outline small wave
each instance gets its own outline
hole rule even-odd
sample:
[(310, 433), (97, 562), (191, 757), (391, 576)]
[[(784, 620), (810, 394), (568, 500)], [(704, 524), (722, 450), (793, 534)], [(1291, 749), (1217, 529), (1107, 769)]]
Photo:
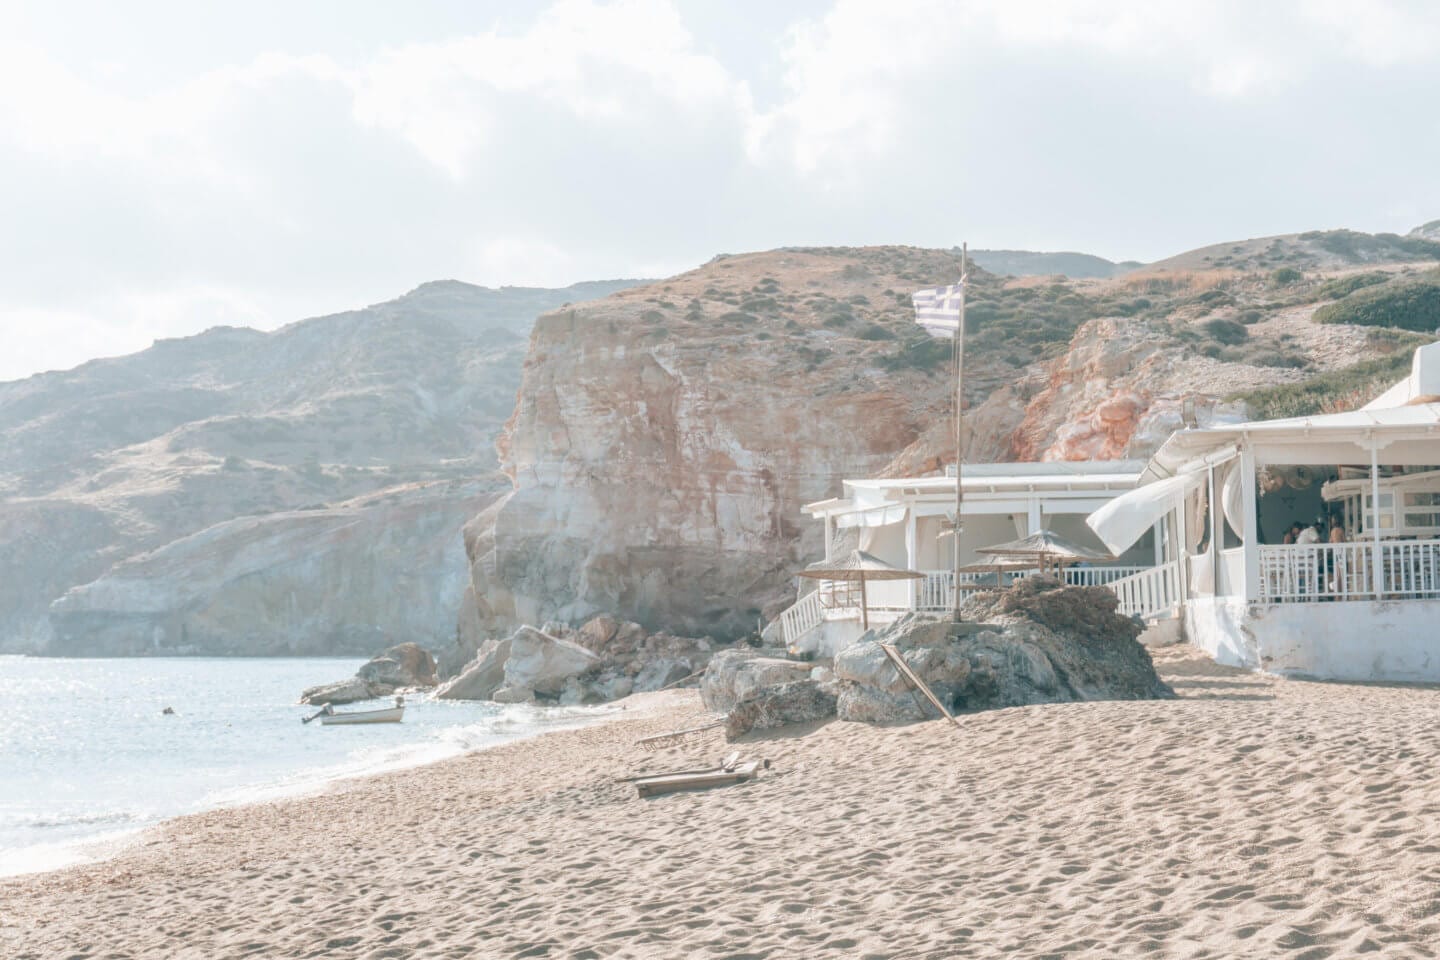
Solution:
[(132, 811), (91, 811), (71, 814), (24, 813), (5, 816), (0, 824), (7, 827), (46, 829), (87, 826), (113, 825), (142, 822), (147, 818)]

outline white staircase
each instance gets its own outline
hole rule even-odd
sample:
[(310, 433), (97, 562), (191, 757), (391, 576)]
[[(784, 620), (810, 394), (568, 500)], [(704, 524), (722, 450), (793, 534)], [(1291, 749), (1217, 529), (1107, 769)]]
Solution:
[(1149, 620), (1157, 619), (1172, 615), (1178, 611), (1181, 599), (1179, 562), (1171, 562), (1147, 569), (1103, 585), (1115, 593), (1119, 599), (1118, 612), (1127, 616), (1137, 616)]

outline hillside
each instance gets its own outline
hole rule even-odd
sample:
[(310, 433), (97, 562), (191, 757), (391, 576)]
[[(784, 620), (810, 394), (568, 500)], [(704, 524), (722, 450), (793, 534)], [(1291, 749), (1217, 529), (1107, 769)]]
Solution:
[(1042, 252), (1011, 250), (974, 250), (969, 253), (975, 263), (990, 273), (1019, 277), (1060, 275), (1073, 279), (1108, 278), (1142, 267), (1138, 261), (1114, 262), (1094, 255), (1072, 252)]
[[(0, 612), (3, 648), (75, 653), (200, 652), (371, 652), (382, 636), (417, 639), (440, 648), (453, 665), (485, 637), (528, 623), (608, 612), (682, 634), (741, 635), (788, 602), (792, 570), (819, 554), (819, 530), (800, 516), (802, 504), (834, 495), (845, 476), (934, 474), (951, 458), (949, 342), (929, 339), (912, 321), (910, 291), (956, 277), (957, 252), (901, 247), (787, 249), (722, 257), (666, 281), (544, 291), (495, 291), (444, 281), (368, 309), (300, 322), (270, 334), (222, 328), (136, 354), (0, 386)], [(1216, 245), (1113, 277), (1007, 276), (972, 268), (965, 388), (969, 461), (1144, 457), (1179, 423), (1182, 401), (1194, 397), (1199, 418), (1287, 415), (1359, 405), (1402, 374), (1411, 350), (1440, 324), (1440, 269), (1426, 238), (1332, 232)], [(466, 517), (463, 557), (455, 534)]]
[(1205, 270), (1270, 271), (1286, 268), (1301, 270), (1332, 270), (1364, 265), (1425, 263), (1440, 261), (1440, 240), (1427, 238), (1422, 227), (1406, 236), (1391, 234), (1367, 234), (1345, 229), (1320, 230), (1216, 244), (1189, 251), (1148, 265), (1149, 271)]
[[(226, 327), (159, 343), (140, 353), (0, 385), (0, 652), (46, 650), (53, 638), (48, 606), (68, 591), (99, 578), (121, 561), (231, 520), (304, 510), (312, 520), (339, 503), (350, 513), (393, 510), (404, 499), (406, 516), (426, 514), (425, 502), (451, 519), (448, 537), (455, 541), (462, 518), (482, 507), (500, 486), (493, 447), (501, 425), (512, 409), (530, 326), (544, 310), (624, 288), (624, 281), (559, 289), (485, 288), (443, 280), (373, 307), (293, 323), (272, 333)], [(73, 618), (118, 616), (129, 638), (113, 648), (75, 633), (65, 645), (75, 651), (200, 647), (171, 635), (182, 630), (186, 606), (149, 611), (145, 617), (100, 605), (100, 588), (71, 596), (65, 609)], [(303, 541), (262, 551), (252, 534), (231, 540), (223, 527), (209, 539), (211, 552), (243, 551), (281, 567), (292, 562)], [(276, 626), (274, 636), (304, 642), (312, 652), (370, 652), (370, 640), (323, 648)], [(248, 636), (272, 629), (271, 598), (256, 596)], [(192, 575), (188, 565), (166, 571), (162, 594)], [(432, 621), (453, 624), (453, 610), (436, 608)], [(232, 650), (232, 641), (216, 634), (214, 649)], [(290, 602), (310, 603), (301, 590)]]
[[(801, 505), (836, 494), (845, 476), (934, 474), (951, 458), (949, 343), (927, 339), (912, 321), (908, 291), (955, 277), (955, 252), (882, 247), (791, 249), (718, 258), (695, 271), (542, 317), (533, 335), (517, 406), (499, 446), (514, 489), (466, 527), (475, 597), (461, 628), (470, 640), (548, 618), (577, 621), (602, 610), (682, 633), (740, 634), (778, 611), (792, 595), (791, 572), (820, 554), (819, 526), (803, 522)], [(1302, 271), (1148, 268), (1109, 279), (1005, 278), (975, 269), (969, 299), (966, 381), (967, 458), (973, 461), (1144, 457), (1179, 424), (1182, 400), (1194, 395), (1200, 420), (1243, 415), (1248, 405), (1315, 409), (1361, 402), (1402, 374), (1411, 349), (1426, 337), (1400, 327), (1318, 322), (1315, 312), (1371, 285), (1419, 283), (1426, 270), (1414, 249), (1380, 238), (1374, 244), (1399, 258), (1357, 269), (1351, 264)]]

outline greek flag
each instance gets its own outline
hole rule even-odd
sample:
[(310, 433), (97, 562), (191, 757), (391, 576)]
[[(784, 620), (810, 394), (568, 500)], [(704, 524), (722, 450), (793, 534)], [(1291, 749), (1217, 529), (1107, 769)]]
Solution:
[(961, 292), (964, 283), (921, 290), (911, 294), (917, 322), (934, 337), (953, 338), (959, 326)]

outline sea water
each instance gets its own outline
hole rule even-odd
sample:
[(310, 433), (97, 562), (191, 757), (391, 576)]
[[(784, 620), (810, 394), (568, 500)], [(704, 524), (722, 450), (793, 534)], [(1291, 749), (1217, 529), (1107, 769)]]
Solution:
[[(351, 676), (363, 661), (331, 658), (184, 658), (72, 659), (0, 656), (0, 875), (46, 870), (97, 858), (143, 828), (175, 815), (310, 792), (336, 779), (408, 767), (503, 743), (550, 729), (581, 725), (610, 711), (604, 707), (547, 708), (460, 701), (432, 701), (422, 695), (407, 696), (403, 723), (347, 726), (300, 723), (317, 709), (295, 703), (303, 688)], [(339, 708), (354, 711), (391, 705), (388, 699)]]

